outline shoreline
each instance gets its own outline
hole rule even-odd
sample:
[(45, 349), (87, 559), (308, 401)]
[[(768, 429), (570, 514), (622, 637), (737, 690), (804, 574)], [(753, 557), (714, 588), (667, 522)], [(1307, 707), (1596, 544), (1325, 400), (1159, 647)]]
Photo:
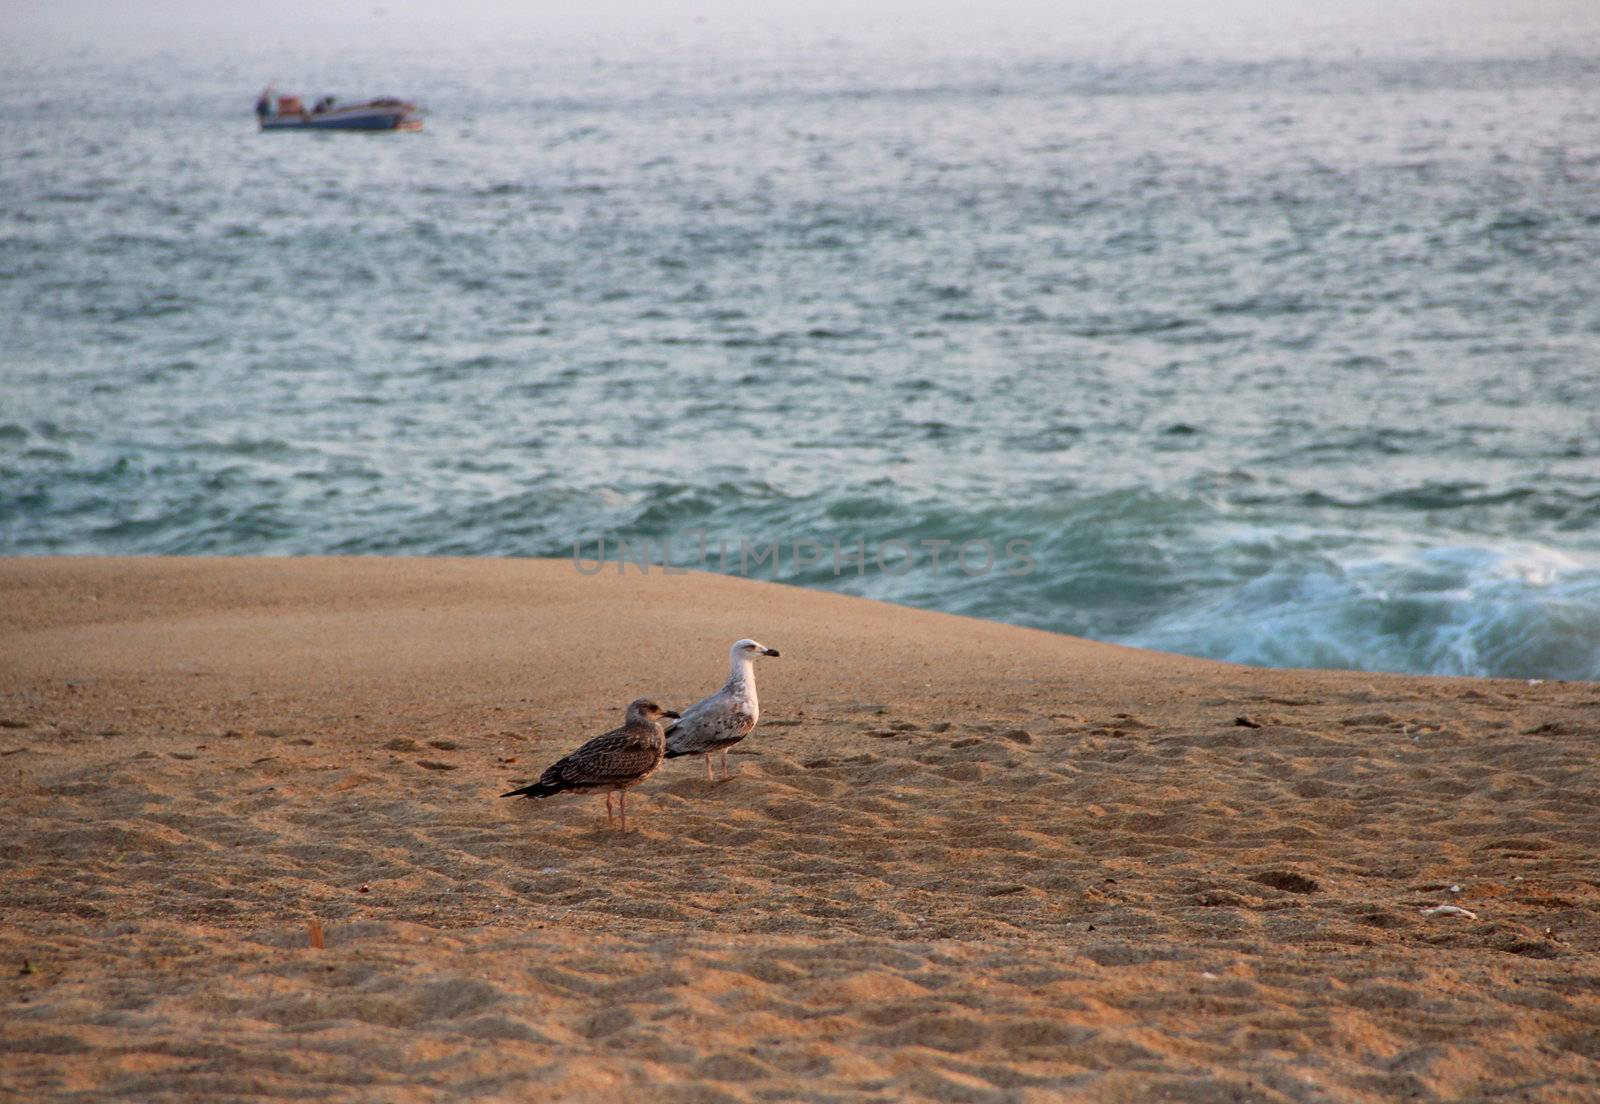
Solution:
[[(1593, 1030), (1600, 1017), (1600, 685), (1581, 683), (1246, 668), (720, 574), (582, 576), (565, 560), (46, 557), (0, 560), (0, 795), (14, 814), (13, 846), (0, 859), (2, 1047), (12, 1080), (28, 1099), (257, 1099), (323, 1093), (328, 1100), (426, 1101), (457, 1093), (520, 1100), (1130, 1100), (1460, 1099), (1519, 1088), (1529, 1100), (1559, 1102), (1600, 1090)], [(496, 794), (620, 719), (623, 704), (646, 693), (678, 709), (721, 683), (729, 641), (748, 635), (783, 652), (757, 669), (763, 720), (731, 758), (737, 778), (708, 785), (696, 761), (672, 760), (629, 795), (629, 834), (607, 831), (599, 796), (499, 802)], [(325, 926), (326, 948), (307, 947), (309, 921)]]

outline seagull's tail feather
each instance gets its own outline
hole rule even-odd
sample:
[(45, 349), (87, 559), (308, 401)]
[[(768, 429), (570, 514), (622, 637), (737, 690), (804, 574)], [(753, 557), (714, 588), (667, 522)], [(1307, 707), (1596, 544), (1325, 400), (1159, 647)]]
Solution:
[(690, 753), (680, 749), (674, 748), (669, 745), (664, 753), (664, 758), (676, 758)]
[(542, 798), (552, 796), (566, 790), (567, 786), (559, 781), (548, 781), (541, 778), (539, 781), (501, 795), (501, 797), (515, 797)]

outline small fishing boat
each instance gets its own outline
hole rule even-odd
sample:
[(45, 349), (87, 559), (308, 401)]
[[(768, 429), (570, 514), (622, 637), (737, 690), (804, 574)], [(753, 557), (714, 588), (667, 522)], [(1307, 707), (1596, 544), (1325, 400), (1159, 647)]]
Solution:
[(259, 96), (255, 109), (261, 130), (359, 130), (364, 131), (421, 130), (422, 122), (418, 105), (392, 97), (375, 98), (358, 102), (344, 103), (331, 96), (322, 96), (308, 112), (298, 96), (280, 94), (270, 87)]

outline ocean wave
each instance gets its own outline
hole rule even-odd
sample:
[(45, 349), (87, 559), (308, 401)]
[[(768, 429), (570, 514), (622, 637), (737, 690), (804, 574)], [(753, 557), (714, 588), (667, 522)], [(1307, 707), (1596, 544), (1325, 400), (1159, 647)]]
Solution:
[[(1148, 647), (1257, 665), (1516, 677), (1600, 678), (1600, 555), (1573, 554), (1532, 542), (1466, 543), (1459, 534), (1440, 533), (1434, 542), (1403, 544), (1391, 535), (1309, 526), (1242, 510), (1218, 497), (1138, 489), (1066, 496), (1056, 503), (962, 511), (910, 497), (886, 481), (872, 493), (841, 496), (822, 506), (772, 491), (760, 510), (731, 505), (739, 487), (727, 483), (710, 493), (662, 486), (665, 501), (630, 503), (634, 528), (613, 532), (637, 554), (638, 540), (654, 540), (653, 563), (670, 553), (673, 563), (736, 573), (753, 568), (755, 576)], [(705, 528), (707, 546), (725, 553), (696, 563), (687, 527)], [(1009, 571), (1011, 542), (1021, 542), (1031, 570)], [(582, 545), (585, 559), (596, 558), (593, 534)], [(755, 558), (772, 543), (779, 547), (775, 559)], [(969, 544), (970, 562), (956, 557)]]
[[(1360, 514), (1361, 526), (1339, 525), (1347, 506), (1306, 513), (1303, 498), (1241, 503), (1216, 490), (1038, 488), (1026, 504), (955, 505), (948, 497), (913, 492), (887, 476), (822, 495), (792, 493), (782, 481), (748, 480), (734, 467), (703, 483), (667, 480), (578, 485), (549, 473), (529, 481), (511, 465), (477, 456), (437, 474), (438, 491), (415, 487), (411, 504), (373, 495), (385, 473), (358, 458), (295, 450), (277, 438), (239, 436), (200, 443), (163, 461), (98, 449), (48, 466), (70, 476), (22, 484), (0, 471), (0, 510), (13, 552), (510, 555), (649, 560), (828, 589), (1146, 647), (1258, 665), (1546, 678), (1600, 678), (1600, 550), (1563, 550), (1536, 541), (1508, 541), (1444, 529), (1427, 535), (1404, 523), (1418, 503), (1399, 491)], [(1527, 509), (1527, 495), (1494, 495), (1474, 486), (1453, 490)], [(32, 533), (14, 526), (31, 519), (46, 522)]]
[(1279, 563), (1257, 578), (1184, 606), (1123, 639), (1123, 643), (1256, 665), (1334, 668), (1455, 675), (1579, 679), (1600, 679), (1600, 559), (1585, 560), (1539, 545), (1449, 545), (1394, 550), (1361, 558), (1307, 557)]

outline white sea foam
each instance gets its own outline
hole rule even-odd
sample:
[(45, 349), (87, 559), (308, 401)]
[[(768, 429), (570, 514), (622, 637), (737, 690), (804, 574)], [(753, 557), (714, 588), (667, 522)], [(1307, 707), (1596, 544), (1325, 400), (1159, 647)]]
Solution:
[(1600, 562), (1534, 544), (1387, 548), (1375, 554), (1345, 559), (1296, 559), (1282, 562), (1250, 583), (1164, 617), (1126, 642), (1246, 663), (1515, 677), (1600, 678)]

